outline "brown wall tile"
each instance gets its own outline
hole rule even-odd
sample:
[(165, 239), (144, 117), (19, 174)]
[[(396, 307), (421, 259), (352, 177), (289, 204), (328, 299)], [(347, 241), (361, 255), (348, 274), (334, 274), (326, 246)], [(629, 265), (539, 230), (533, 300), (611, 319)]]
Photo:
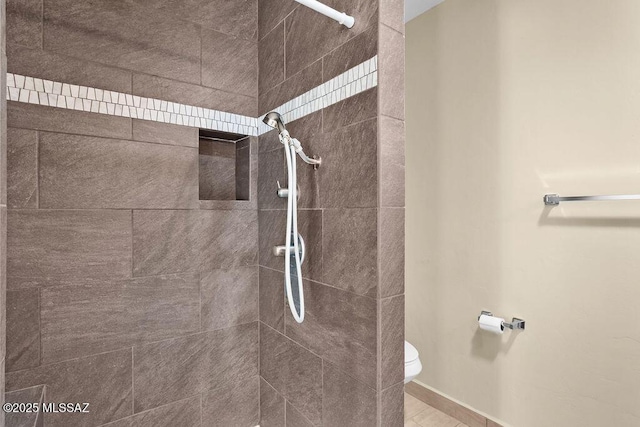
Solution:
[(404, 10), (404, 0), (379, 0), (379, 21), (391, 28), (403, 34), (405, 33)]
[(262, 427), (283, 427), (285, 423), (285, 399), (277, 393), (263, 378), (260, 378), (260, 421), (259, 425)]
[(260, 415), (260, 397), (259, 376), (253, 378), (245, 379), (220, 388), (205, 391), (202, 396), (202, 426), (215, 427), (244, 426), (251, 427), (255, 426), (259, 423)]
[(257, 23), (258, 13), (257, 0), (238, 0), (234, 1), (222, 0), (181, 0), (180, 7), (176, 7), (176, 3), (172, 0), (154, 0), (151, 2), (141, 1), (142, 4), (149, 4), (158, 9), (162, 14), (198, 24), (205, 28), (209, 28), (227, 34), (231, 34), (248, 39), (255, 39), (257, 35)]
[(36, 131), (9, 128), (7, 131), (7, 181), (6, 185), (7, 195), (7, 206), (10, 208), (36, 208), (38, 205), (38, 193), (37, 189), (38, 183), (38, 136)]
[(377, 54), (378, 44), (378, 24), (374, 23), (366, 30), (323, 57), (323, 81), (327, 81), (373, 57)]
[(258, 85), (258, 43), (254, 40), (249, 40), (202, 28), (202, 85), (223, 90), (228, 92), (237, 93), (253, 97), (257, 97)]
[(139, 276), (198, 270), (204, 272), (220, 268), (239, 266), (257, 265), (257, 243), (258, 229), (257, 212), (248, 210), (156, 211), (133, 211), (133, 245), (134, 275)]
[(44, 46), (46, 50), (122, 68), (194, 83), (200, 83), (200, 30), (198, 26), (187, 22), (177, 22), (174, 16), (159, 13), (148, 7), (132, 2), (119, 2), (117, 7), (97, 0), (81, 2), (70, 0), (59, 0), (55, 2), (46, 2), (44, 10)]
[[(281, 198), (277, 196), (277, 181), (282, 187), (286, 187), (286, 176), (284, 160), (284, 151), (281, 147), (280, 149), (262, 153), (259, 156), (259, 162), (258, 171), (259, 175), (258, 182), (258, 205), (259, 209), (286, 209), (286, 198)], [(261, 136), (259, 141), (263, 141), (263, 136)]]
[[(322, 277), (322, 210), (299, 210), (298, 215), (298, 230), (305, 242), (305, 259), (302, 265), (302, 277), (320, 281)], [(258, 212), (259, 218), (260, 265), (272, 268), (284, 272), (284, 258), (274, 256), (272, 250), (274, 246), (284, 245), (285, 241), (286, 219), (286, 211), (276, 210)]]
[(199, 135), (198, 128), (156, 122), (145, 120), (137, 120), (132, 120), (133, 130), (133, 139), (139, 141), (144, 141), (162, 144), (183, 146), (197, 148)]
[(376, 117), (377, 113), (377, 88), (372, 88), (328, 107), (323, 110), (324, 132), (332, 132), (342, 127)]
[[(2, 185), (0, 185), (0, 203), (6, 207), (7, 201), (7, 190), (6, 186), (7, 182), (7, 115), (6, 89), (0, 96), (0, 153), (2, 154), (0, 157), (0, 181)], [(6, 56), (0, 49), (0, 84), (6, 87), (7, 83), (6, 62)], [(3, 21), (0, 17), (0, 27)], [(0, 7), (2, 7), (2, 1), (0, 1)], [(0, 422), (2, 419), (2, 415), (0, 415)]]
[(126, 139), (131, 137), (131, 119), (122, 117), (63, 109), (16, 102), (8, 102), (7, 107), (8, 118), (6, 123), (9, 127), (76, 134), (112, 138)]
[(270, 384), (308, 419), (315, 424), (320, 424), (322, 420), (322, 360), (286, 337), (261, 323), (260, 350), (260, 374)]
[(374, 298), (377, 293), (377, 214), (376, 209), (328, 209), (323, 212), (323, 282), (338, 288)]
[[(236, 150), (236, 169), (235, 173), (236, 181), (236, 200), (199, 200), (200, 209), (225, 210), (256, 210), (258, 206), (258, 165), (257, 142), (251, 145), (253, 146)], [(252, 137), (249, 139), (257, 141), (258, 137)]]
[[(320, 169), (320, 199), (323, 208), (372, 207), (377, 206), (377, 120), (373, 119), (341, 128), (335, 131), (324, 134), (324, 143), (321, 152), (323, 163)], [(358, 141), (357, 145), (354, 141)]]
[(74, 286), (58, 286), (43, 289), (41, 307), (42, 351), (42, 363), (51, 363), (136, 345), (141, 343), (165, 339), (199, 331), (200, 327), (200, 295), (197, 272), (179, 275), (151, 277)]
[(197, 149), (72, 135), (43, 133), (40, 137), (39, 164), (40, 181), (39, 186), (40, 207), (60, 209), (129, 208), (196, 208), (198, 204)]
[(7, 277), (32, 278), (35, 284), (46, 279), (83, 278), (106, 278), (113, 279), (126, 278), (131, 275), (131, 213), (127, 211), (63, 211), (33, 210), (14, 210), (8, 212), (7, 255)]
[(380, 205), (384, 207), (405, 207), (405, 133), (404, 122), (399, 120), (381, 115), (379, 125), (379, 141), (380, 163), (379, 178), (380, 188)]
[(200, 200), (236, 200), (236, 151), (235, 144), (219, 141), (214, 141), (203, 139), (200, 140), (199, 155), (199, 196)]
[(67, 427), (71, 425), (80, 427), (100, 425), (132, 414), (132, 356), (131, 349), (127, 349), (40, 367), (6, 374), (7, 391), (17, 390), (41, 384), (46, 384), (46, 402), (90, 402), (90, 413), (45, 413), (45, 425), (55, 427)]
[(259, 293), (258, 270), (257, 266), (240, 267), (223, 270), (214, 270), (210, 272), (201, 274), (200, 286), (201, 290), (201, 324), (202, 330), (212, 330), (257, 321), (259, 316)]
[(404, 295), (398, 296), (381, 300), (380, 305), (380, 351), (381, 365), (380, 369), (381, 381), (381, 388), (385, 389), (404, 380)]
[[(259, 84), (258, 86), (260, 93), (263, 93), (284, 81), (284, 23), (282, 22), (267, 35), (260, 40), (258, 52), (259, 62)], [(273, 5), (279, 9), (280, 5), (277, 6)]]
[(18, 74), (37, 77), (49, 80), (93, 87), (121, 92), (130, 93), (132, 84), (132, 71), (107, 66), (93, 62), (53, 53), (38, 49), (29, 49), (22, 46), (10, 45), (7, 48), (8, 72)]
[(200, 396), (193, 397), (169, 404), (133, 415), (104, 425), (103, 427), (201, 427), (200, 412)]
[[(44, 385), (39, 385), (37, 386), (31, 387), (6, 393), (4, 397), (7, 402), (25, 404), (30, 405), (34, 403), (41, 403), (44, 395)], [(32, 412), (7, 412), (5, 416), (6, 425), (10, 427), (42, 427), (42, 419), (38, 421), (38, 417), (42, 418), (43, 413), (36, 411)]]
[(263, 114), (312, 89), (322, 83), (322, 61), (318, 60), (296, 74), (287, 73), (285, 81), (268, 91), (259, 93), (259, 110), (258, 114)]
[(299, 7), (288, 16), (285, 21), (286, 78), (302, 70), (310, 64), (365, 30), (374, 22), (377, 14), (377, 1), (369, 0), (333, 1), (331, 5), (355, 17), (355, 24), (352, 30), (337, 24), (333, 20), (319, 16), (314, 10), (306, 7)]
[(260, 301), (260, 320), (277, 331), (284, 333), (284, 316), (285, 304), (284, 281), (284, 273), (266, 268), (260, 267), (259, 283)]
[[(305, 248), (305, 258), (301, 267), (302, 277), (318, 281), (322, 280), (323, 271), (322, 266), (323, 249), (322, 242), (322, 210), (300, 210), (298, 213), (298, 231), (304, 240)], [(284, 269), (284, 259), (278, 259), (282, 262), (280, 268)], [(282, 238), (282, 244), (284, 244), (284, 235)]]
[(404, 293), (404, 277), (405, 254), (404, 237), (405, 232), (404, 225), (404, 216), (405, 212), (403, 208), (383, 208), (378, 210), (380, 224), (379, 239), (380, 244), (379, 246), (380, 268), (379, 275), (380, 279), (379, 286), (379, 296), (383, 298)]
[(275, 129), (265, 133), (259, 136), (258, 139), (259, 153), (261, 153), (279, 149), (282, 149), (283, 145), (279, 141), (278, 133)]
[(299, 5), (293, 0), (258, 0), (258, 17), (259, 39), (262, 39), (288, 15)]
[[(236, 199), (241, 200), (251, 200), (251, 187), (254, 187), (254, 195), (257, 188), (257, 155), (251, 156), (251, 146), (239, 147), (237, 142), (236, 147), (235, 172)], [(251, 166), (252, 161), (256, 162), (256, 167)]]
[(376, 425), (377, 412), (376, 391), (356, 381), (326, 362), (323, 368), (323, 426), (330, 427), (341, 427), (345, 426), (356, 427), (370, 427)]
[(235, 211), (219, 211), (201, 212), (201, 232), (205, 238), (200, 250), (201, 257), (200, 266), (200, 271), (209, 271), (215, 268), (228, 268), (234, 266), (249, 266), (258, 264), (258, 216), (256, 211), (237, 210)]
[(134, 73), (133, 78), (133, 94), (136, 95), (213, 109), (254, 117), (257, 115), (257, 98), (223, 91), (216, 89), (204, 87), (197, 84), (184, 83), (164, 78), (142, 74)]
[(179, 210), (174, 211), (133, 211), (133, 272), (135, 276), (142, 276), (189, 271), (197, 271), (199, 267), (199, 249), (202, 245), (199, 241), (200, 233), (198, 212)]
[(6, 40), (8, 44), (17, 44), (30, 47), (42, 47), (42, 18), (43, 0), (6, 0)]
[(381, 404), (381, 426), (388, 427), (402, 427), (404, 424), (404, 384), (400, 383), (381, 392), (381, 396), (380, 400)]
[(373, 388), (376, 388), (377, 354), (377, 304), (374, 299), (357, 295), (318, 283), (304, 281), (305, 309), (305, 321), (299, 325), (286, 308), (285, 313), (286, 335), (307, 348), (350, 375)]
[(405, 116), (404, 107), (405, 79), (404, 75), (405, 45), (405, 40), (403, 35), (381, 24), (380, 28), (378, 62), (378, 88), (380, 95), (379, 99), (380, 101), (379, 109), (381, 114), (403, 120)]
[(286, 211), (278, 210), (264, 210), (258, 212), (259, 220), (259, 265), (271, 268), (280, 271), (284, 271), (284, 261), (283, 257), (278, 257), (274, 256), (272, 250), (273, 246), (284, 245), (285, 241), (286, 225)]
[(39, 288), (14, 291), (7, 291), (6, 296), (6, 371), (14, 371), (35, 367), (40, 364), (40, 315)]
[(140, 411), (184, 398), (199, 392), (229, 384), (237, 384), (254, 378), (258, 373), (258, 333), (257, 322), (216, 331), (200, 333), (180, 338), (143, 345), (134, 349), (134, 367), (135, 411)]
[(288, 402), (286, 402), (286, 427), (314, 427), (314, 425), (307, 419), (292, 405)]
[[(323, 120), (323, 111), (318, 111), (288, 124), (287, 128), (292, 136), (300, 141), (304, 149), (305, 153), (309, 156), (318, 155), (322, 156), (323, 144), (322, 126)], [(299, 188), (299, 193), (298, 208), (317, 208), (321, 207), (320, 194), (320, 185), (321, 173), (320, 169), (315, 169), (310, 165), (308, 165), (297, 159), (297, 180)]]

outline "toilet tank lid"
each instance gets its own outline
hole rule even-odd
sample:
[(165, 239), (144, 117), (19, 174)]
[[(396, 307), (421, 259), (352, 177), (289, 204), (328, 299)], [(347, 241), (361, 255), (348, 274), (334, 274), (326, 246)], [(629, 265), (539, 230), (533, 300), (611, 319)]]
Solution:
[(418, 359), (419, 355), (418, 351), (417, 350), (413, 345), (406, 341), (405, 342), (405, 363), (410, 362), (411, 362)]

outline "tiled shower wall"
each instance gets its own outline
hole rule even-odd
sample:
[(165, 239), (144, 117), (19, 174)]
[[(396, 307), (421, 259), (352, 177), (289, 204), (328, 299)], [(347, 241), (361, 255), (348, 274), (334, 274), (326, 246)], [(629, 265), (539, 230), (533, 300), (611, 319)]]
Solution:
[(93, 401), (91, 414), (46, 416), (44, 425), (181, 426), (197, 425), (328, 426), (394, 426), (402, 423), (403, 331), (404, 145), (402, 0), (326, 1), (356, 17), (356, 26), (350, 31), (291, 0), (233, 1), (224, 0), (148, 1), (9, 0), (8, 69), (13, 73), (149, 97), (257, 117), (378, 54), (378, 86), (292, 122), (288, 127), (310, 153), (324, 157), (319, 171), (300, 165), (300, 228), (309, 248), (304, 268), (307, 315), (304, 325), (294, 324), (283, 299), (281, 258), (270, 257), (270, 246), (283, 243), (284, 201), (275, 197), (276, 179), (284, 183), (283, 151), (273, 132), (251, 140), (251, 193), (249, 201), (198, 202), (197, 132), (196, 128), (13, 102), (9, 103), (9, 205), (7, 386), (14, 391), (46, 383), (48, 401)]
[[(20, 390), (44, 384), (50, 402), (90, 402), (89, 414), (45, 414), (44, 426), (208, 426), (255, 425), (259, 422), (258, 297), (257, 138), (251, 138), (252, 176), (250, 201), (198, 201), (198, 132), (197, 128), (14, 102), (8, 104), (8, 322), (6, 390)], [(7, 30), (9, 72), (252, 116), (257, 116), (257, 1), (143, 1), (9, 0)]]
[(259, 136), (259, 209), (261, 426), (403, 426), (404, 245), (404, 46), (403, 1), (335, 0), (326, 3), (356, 16), (355, 28), (349, 30), (292, 1), (259, 0), (259, 114), (264, 114), (271, 109), (371, 57), (378, 55), (378, 86), (288, 124), (290, 133), (301, 141), (308, 155), (322, 155), (323, 163), (317, 171), (299, 161), (299, 227), (308, 249), (303, 269), (306, 316), (303, 324), (296, 324), (287, 306), (283, 286), (283, 258), (272, 257), (271, 248), (284, 243), (286, 202), (276, 196), (276, 181), (286, 182), (284, 155), (275, 131)]
[[(7, 141), (6, 118), (6, 94), (0, 94), (0, 361), (0, 402), (4, 403), (4, 387), (6, 356), (6, 320), (5, 316), (6, 310), (6, 219), (7, 215), (6, 166)], [(5, 0), (0, 0), (0, 84), (4, 85), (6, 76), (6, 7)], [(0, 427), (4, 427), (5, 423), (4, 411), (0, 416)]]

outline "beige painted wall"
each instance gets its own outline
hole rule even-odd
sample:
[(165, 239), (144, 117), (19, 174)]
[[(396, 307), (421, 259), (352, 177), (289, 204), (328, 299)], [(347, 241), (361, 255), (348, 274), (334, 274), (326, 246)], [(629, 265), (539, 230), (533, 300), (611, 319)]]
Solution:
[[(407, 94), (406, 315), (407, 339), (417, 346), (425, 369), (418, 380), (515, 427), (635, 427), (640, 425), (640, 202), (573, 203), (551, 209), (543, 207), (542, 196), (550, 191), (562, 194), (640, 193), (640, 0), (449, 0), (407, 24), (406, 49)], [(520, 316), (527, 320), (527, 331), (494, 336), (478, 332), (476, 318), (483, 308), (505, 317)]]

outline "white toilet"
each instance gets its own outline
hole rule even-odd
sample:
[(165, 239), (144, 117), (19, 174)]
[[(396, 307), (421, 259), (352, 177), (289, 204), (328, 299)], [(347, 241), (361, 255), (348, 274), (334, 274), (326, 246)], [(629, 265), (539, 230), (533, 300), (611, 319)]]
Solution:
[(406, 384), (413, 380), (422, 370), (422, 366), (417, 349), (413, 345), (406, 341), (404, 342), (405, 350), (405, 376), (404, 383)]

